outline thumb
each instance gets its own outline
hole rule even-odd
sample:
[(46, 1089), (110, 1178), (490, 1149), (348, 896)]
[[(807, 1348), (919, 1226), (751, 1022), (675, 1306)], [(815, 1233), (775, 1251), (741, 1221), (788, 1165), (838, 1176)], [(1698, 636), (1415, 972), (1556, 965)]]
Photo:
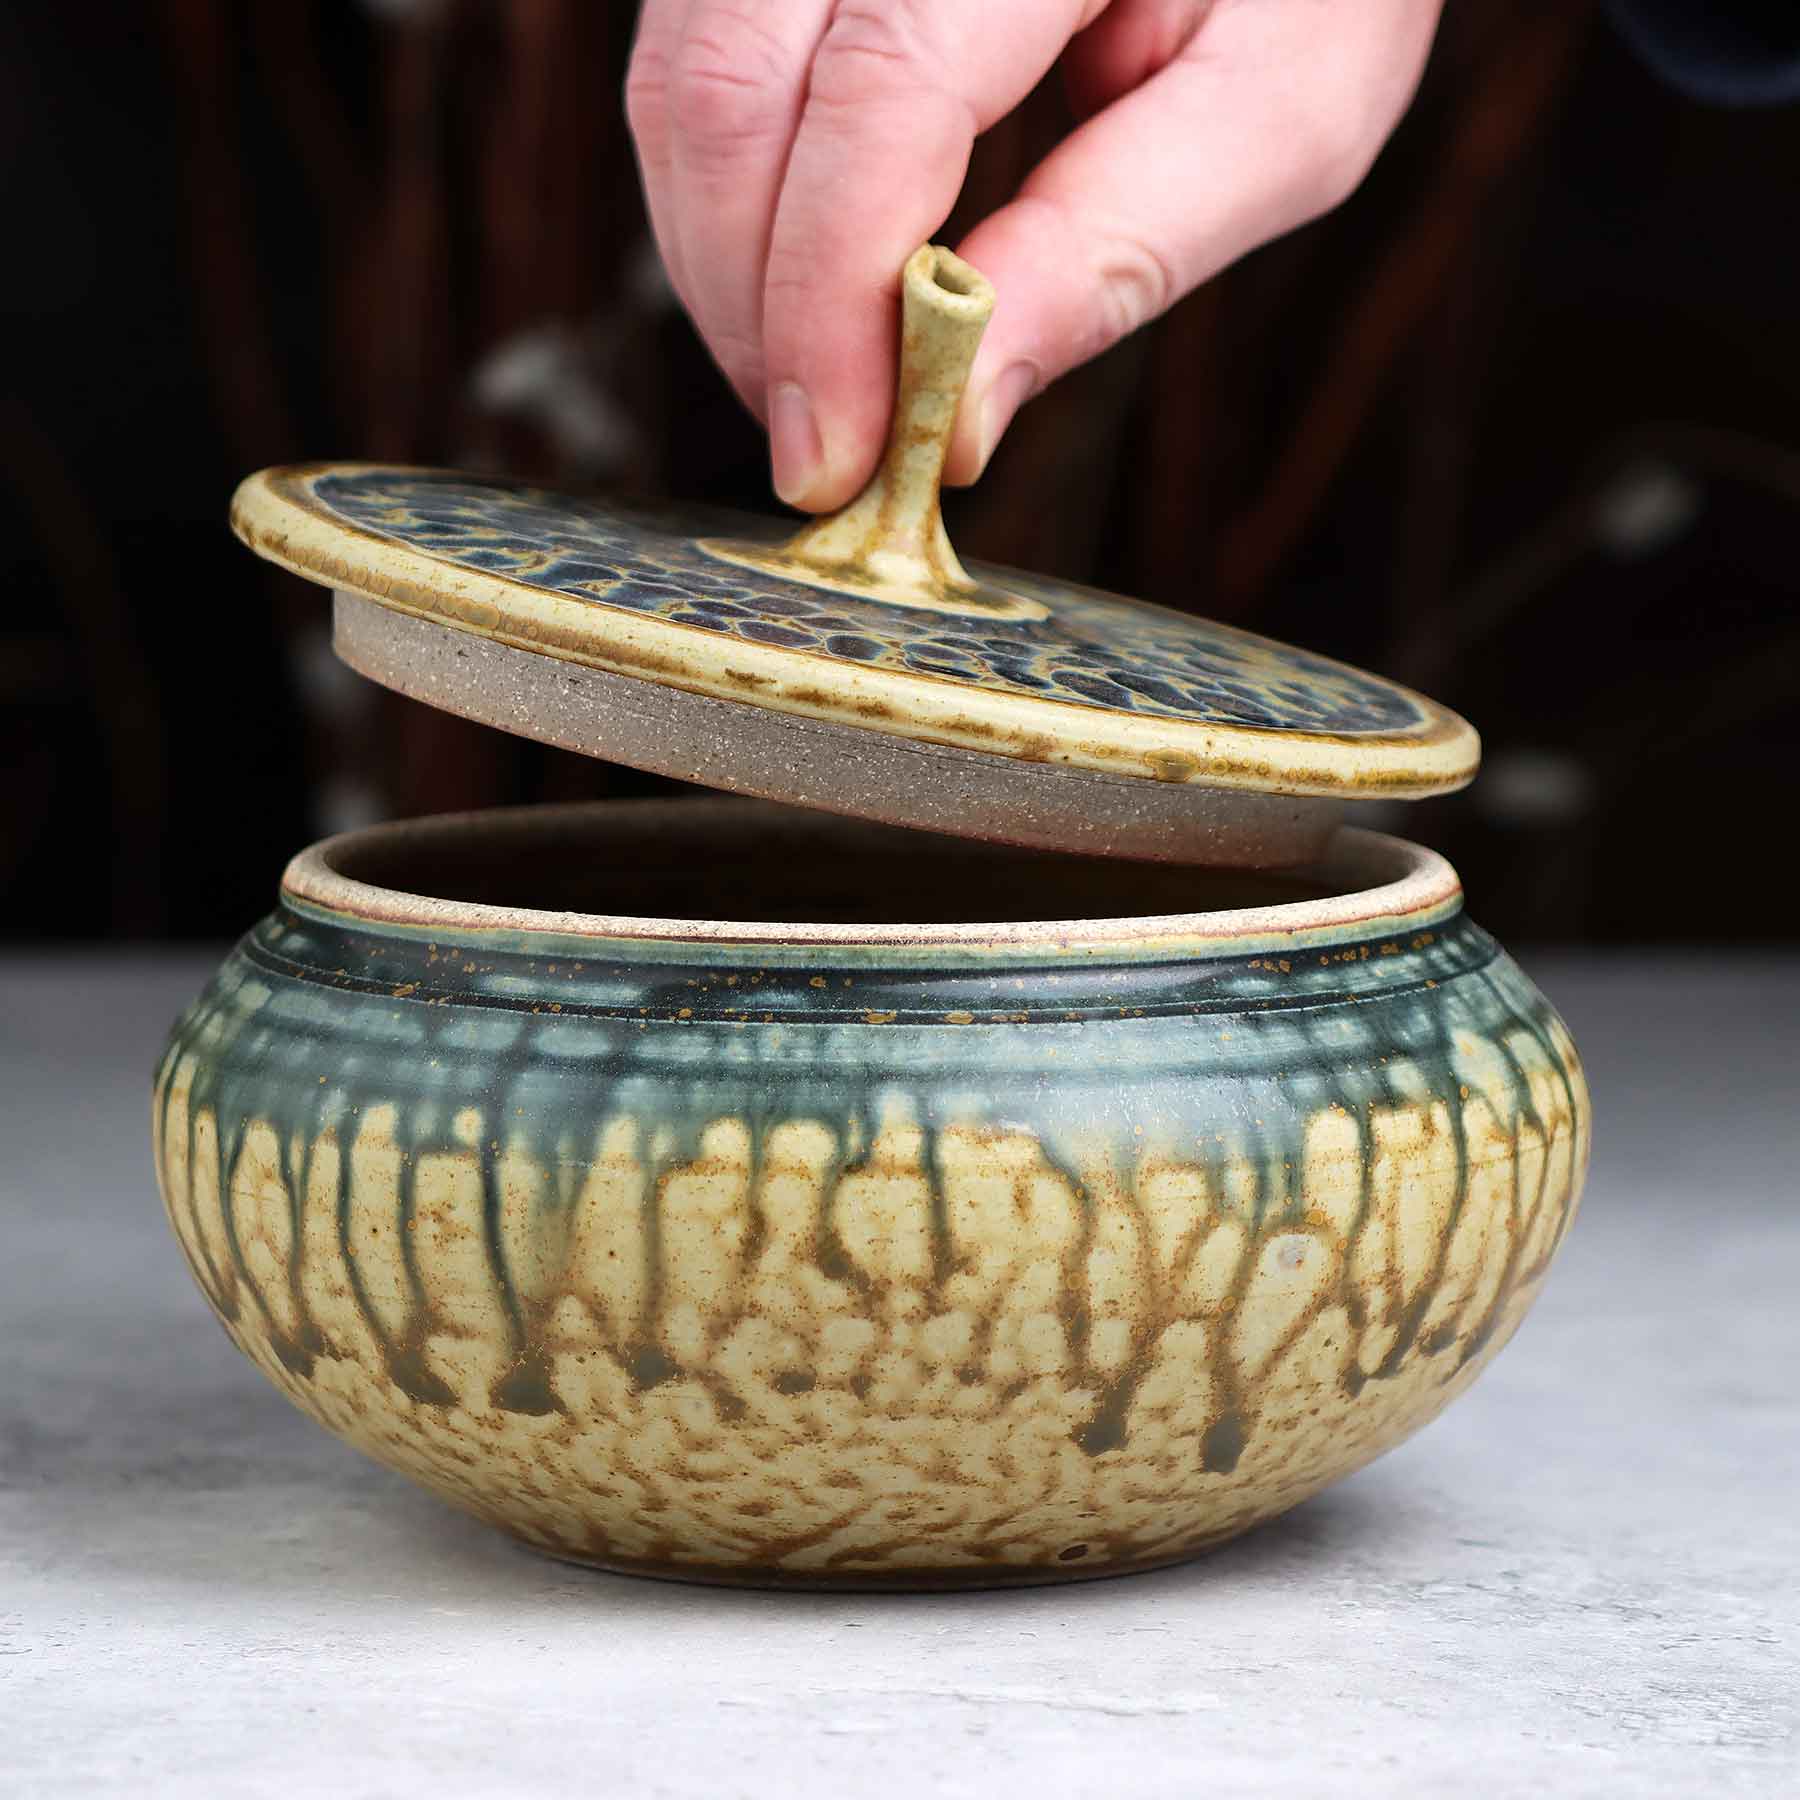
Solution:
[(1338, 13), (1337, 42), (1323, 43), (1316, 8), (1279, 2), (1268, 6), (1222, 9), (1176, 59), (1077, 129), (1028, 177), (1018, 196), (972, 231), (958, 252), (993, 282), (999, 298), (965, 395), (945, 472), (951, 483), (969, 483), (979, 475), (1020, 406), (1057, 377), (1111, 346), (1245, 253), (1332, 208), (1356, 188), (1415, 87), (1437, 15), (1436, 0), (1380, 0)]

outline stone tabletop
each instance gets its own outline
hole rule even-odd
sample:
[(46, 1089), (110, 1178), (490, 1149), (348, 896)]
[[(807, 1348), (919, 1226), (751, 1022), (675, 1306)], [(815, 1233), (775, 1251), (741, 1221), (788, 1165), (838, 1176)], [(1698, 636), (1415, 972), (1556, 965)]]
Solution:
[(632, 1581), (539, 1561), (369, 1464), (306, 1422), (227, 1344), (186, 1275), (154, 1198), (147, 1147), (148, 1073), (163, 1032), (212, 959), (40, 957), (0, 963), (0, 1795), (465, 1796), (1145, 1796), (1429, 1794), (1695, 1796), (1800, 1795), (1800, 961), (1522, 958), (1563, 1010), (1588, 1059), (1596, 1103), (1596, 1153), (1585, 1211), (1533, 1317), (1470, 1395), (1403, 1449), (1272, 1525), (1184, 1569), (1065, 1588), (951, 1596), (772, 1596)]

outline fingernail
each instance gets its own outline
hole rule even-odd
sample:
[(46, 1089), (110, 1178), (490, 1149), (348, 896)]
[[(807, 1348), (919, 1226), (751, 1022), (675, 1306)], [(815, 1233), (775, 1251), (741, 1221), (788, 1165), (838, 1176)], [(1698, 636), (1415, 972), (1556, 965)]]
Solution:
[(983, 471), (1016, 412), (1037, 389), (1037, 369), (1027, 361), (1008, 365), (991, 383), (982, 402), (980, 418), (978, 474)]
[(770, 396), (769, 419), (773, 484), (780, 499), (791, 505), (802, 505), (817, 485), (823, 472), (823, 447), (818, 425), (809, 399), (801, 386), (791, 381), (778, 384)]

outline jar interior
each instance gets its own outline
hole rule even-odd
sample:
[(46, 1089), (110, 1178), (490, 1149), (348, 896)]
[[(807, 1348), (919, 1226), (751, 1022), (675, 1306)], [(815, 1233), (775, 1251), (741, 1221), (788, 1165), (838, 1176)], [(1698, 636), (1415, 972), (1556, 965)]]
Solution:
[(1314, 874), (1253, 872), (1109, 860), (972, 842), (758, 802), (706, 799), (538, 808), (420, 821), (358, 833), (327, 846), (327, 864), (341, 877), (392, 891), (490, 907), (695, 921), (730, 919), (813, 924), (886, 925), (1117, 919), (1295, 904), (1355, 891)]

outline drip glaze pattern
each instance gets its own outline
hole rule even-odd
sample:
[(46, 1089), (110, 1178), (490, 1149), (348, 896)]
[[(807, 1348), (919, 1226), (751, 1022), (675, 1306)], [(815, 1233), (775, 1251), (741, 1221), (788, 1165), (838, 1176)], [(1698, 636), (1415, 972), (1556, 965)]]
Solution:
[(1232, 943), (1186, 956), (973, 958), (926, 948), (574, 942), (521, 932), (449, 936), (342, 916), (291, 899), (246, 938), (175, 1030), (156, 1077), (155, 1154), (167, 1211), (198, 1283), (235, 1342), (307, 1413), (368, 1453), (540, 1549), (613, 1568), (730, 1582), (892, 1586), (1041, 1581), (1145, 1567), (1193, 1554), (1287, 1508), (1400, 1441), (1459, 1393), (1519, 1325), (1574, 1214), (1588, 1149), (1588, 1095), (1567, 1030), (1514, 964), (1453, 905), (1370, 937), (1349, 926), (1288, 955)]

